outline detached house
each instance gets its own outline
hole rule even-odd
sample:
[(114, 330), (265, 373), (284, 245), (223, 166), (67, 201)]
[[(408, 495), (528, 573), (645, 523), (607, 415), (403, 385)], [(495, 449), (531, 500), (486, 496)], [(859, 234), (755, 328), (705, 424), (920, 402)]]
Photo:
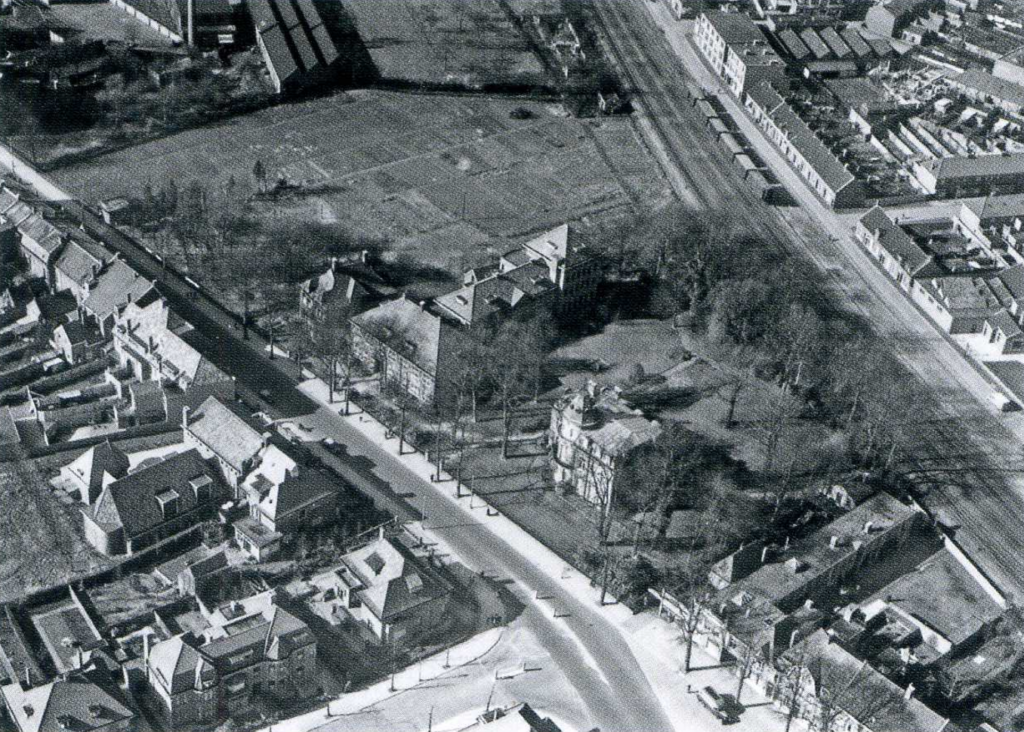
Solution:
[(182, 417), (183, 443), (194, 448), (206, 459), (216, 460), (226, 483), (234, 489), (238, 488), (242, 480), (257, 465), (259, 452), (267, 445), (263, 435), (252, 426), (249, 421), (236, 411), (233, 403), (226, 403), (211, 395), (192, 414), (185, 406)]
[(459, 350), (478, 327), (505, 319), (529, 317), (544, 308), (562, 318), (585, 320), (593, 306), (602, 273), (602, 261), (583, 244), (573, 239), (568, 225), (561, 225), (505, 253), (495, 263), (464, 272), (462, 287), (438, 297), (431, 303), (415, 303), (403, 297), (380, 305), (351, 319), (354, 352), (365, 369), (378, 371), (384, 383), (398, 387), (422, 403), (431, 404), (448, 386), (445, 376), (459, 357)]
[(85, 538), (96, 550), (107, 555), (132, 554), (193, 526), (210, 515), (225, 495), (215, 469), (208, 465), (195, 449), (168, 457), (155, 465), (138, 470), (105, 485), (94, 504), (82, 509)]
[(136, 727), (137, 715), (123, 695), (104, 670), (93, 665), (88, 669), (67, 674), (39, 686), (24, 688), (20, 678), (0, 688), (0, 699), (15, 732), (128, 732)]
[(335, 304), (342, 305), (349, 314), (359, 314), (372, 305), (396, 293), (396, 289), (389, 285), (373, 265), (368, 253), (364, 250), (356, 260), (333, 257), (326, 271), (301, 283), (299, 287), (299, 313), (308, 322), (322, 322)]
[(621, 399), (615, 389), (600, 389), (591, 381), (584, 390), (567, 394), (555, 402), (552, 408), (549, 437), (552, 453), (552, 468), (555, 482), (568, 486), (586, 500), (599, 506), (606, 512), (611, 508), (622, 466), (636, 450), (653, 443), (663, 430), (658, 422), (646, 419), (640, 411), (632, 408)]
[(383, 383), (397, 387), (424, 404), (431, 404), (437, 397), (439, 388), (446, 388), (442, 377), (439, 385), (439, 377), (448, 371), (457, 357), (458, 345), (465, 336), (460, 333), (456, 322), (439, 314), (434, 308), (406, 299), (404, 294), (401, 298), (387, 302), (351, 319), (353, 349), (355, 357), (365, 369), (379, 372)]
[(345, 555), (339, 567), (312, 578), (311, 583), (319, 589), (311, 602), (314, 611), (333, 624), (353, 620), (364, 625), (380, 643), (410, 643), (425, 632), (438, 627), (442, 621), (452, 594), (452, 587), (424, 557), (419, 557), (397, 539), (390, 539), (381, 535), (377, 540)]
[(62, 479), (78, 489), (82, 503), (92, 506), (106, 485), (127, 475), (130, 463), (126, 454), (108, 440), (87, 450), (71, 463), (61, 468), (60, 474)]
[(310, 697), (318, 692), (316, 660), (317, 648), (315, 637), (303, 622), (274, 603), (273, 592), (267, 592), (211, 610), (201, 609), (208, 626), (200, 635), (184, 634), (153, 644), (145, 658), (146, 678), (156, 700), (161, 719), (167, 729), (177, 730), (216, 724), (236, 713), (251, 709), (254, 698), (263, 697), (284, 701)]
[(325, 523), (337, 518), (343, 486), (327, 471), (309, 468), (300, 468), (296, 461), (274, 445), (269, 445), (261, 452), (259, 466), (247, 476), (240, 489), (249, 506), (250, 518), (272, 532), (283, 534)]

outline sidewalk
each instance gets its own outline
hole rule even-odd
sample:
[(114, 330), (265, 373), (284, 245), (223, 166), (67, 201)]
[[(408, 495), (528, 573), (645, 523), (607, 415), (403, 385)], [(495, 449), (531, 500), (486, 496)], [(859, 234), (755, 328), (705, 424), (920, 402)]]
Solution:
[[(423, 454), (407, 446), (400, 458), (406, 466), (485, 528), (512, 546), (533, 565), (566, 588), (577, 598), (588, 600), (601, 614), (617, 628), (629, 647), (675, 728), (680, 732), (692, 732), (706, 726), (710, 731), (719, 724), (697, 701), (695, 695), (680, 693), (688, 682), (696, 689), (709, 684), (724, 693), (735, 694), (737, 681), (728, 668), (722, 668), (696, 647), (693, 653), (695, 671), (687, 675), (681, 674), (686, 647), (679, 641), (680, 631), (650, 611), (636, 615), (609, 596), (606, 606), (598, 607), (601, 589), (591, 586), (589, 578), (569, 566), (550, 550), (479, 497), (469, 497), (469, 486), (462, 486), (463, 498), (456, 498), (455, 478), (442, 471), (440, 484), (431, 482), (435, 468)], [(385, 438), (386, 429), (367, 413), (342, 416), (342, 403), (329, 403), (327, 385), (320, 380), (312, 379), (298, 385), (301, 391), (323, 405), (391, 454), (398, 456), (398, 438)], [(734, 730), (760, 732), (782, 727), (781, 719), (758, 693), (747, 686), (742, 697), (749, 708)], [(452, 553), (446, 543), (421, 523), (415, 528), (446, 553)], [(541, 596), (534, 601), (557, 617), (563, 609)]]
[(393, 688), (391, 678), (386, 679), (368, 688), (348, 694), (343, 694), (323, 707), (308, 713), (272, 724), (264, 729), (268, 732), (272, 729), (278, 732), (307, 732), (323, 725), (334, 717), (363, 711), (393, 696), (418, 687), (422, 684), (456, 672), (461, 668), (477, 661), (487, 654), (500, 642), (504, 629), (498, 628), (485, 631), (455, 647), (425, 659), (396, 673)]

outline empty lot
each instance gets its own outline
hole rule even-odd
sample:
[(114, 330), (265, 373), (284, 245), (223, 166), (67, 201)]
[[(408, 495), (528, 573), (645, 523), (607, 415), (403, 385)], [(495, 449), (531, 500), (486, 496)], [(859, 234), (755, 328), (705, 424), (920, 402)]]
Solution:
[(539, 84), (545, 81), (544, 68), (497, 0), (343, 0), (343, 6), (351, 18), (379, 76), (386, 80), (436, 84), (441, 83), (477, 87), (490, 83), (513, 84)]
[[(194, 179), (212, 187), (233, 178), (248, 182), (257, 159), (265, 165), (272, 181), (282, 176), (301, 187), (297, 193), (275, 201), (259, 201), (256, 214), (269, 220), (281, 217), (342, 223), (355, 233), (386, 240), (391, 248), (450, 271), (460, 271), (466, 257), (495, 252), (505, 244), (488, 242), (492, 237), (514, 238), (573, 220), (598, 225), (638, 207), (656, 206), (672, 197), (670, 190), (627, 118), (581, 120), (564, 117), (560, 107), (502, 99), (362, 91), (262, 111), (227, 123), (185, 132), (55, 172), (56, 183), (92, 203), (111, 196), (140, 196), (147, 181), (158, 189), (173, 180), (181, 191)], [(518, 107), (530, 111), (527, 119), (513, 119), (509, 114)]]
[(0, 602), (4, 602), (45, 587), (63, 583), (109, 565), (110, 561), (93, 552), (83, 539), (77, 506), (65, 496), (66, 504), (60, 501), (30, 461), (0, 462)]

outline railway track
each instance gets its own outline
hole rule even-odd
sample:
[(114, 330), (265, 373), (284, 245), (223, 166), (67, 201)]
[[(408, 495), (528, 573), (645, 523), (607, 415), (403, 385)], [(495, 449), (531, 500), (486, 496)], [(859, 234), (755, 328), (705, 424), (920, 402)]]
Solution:
[[(684, 186), (676, 191), (682, 201), (696, 208), (722, 207), (779, 252), (795, 252), (810, 260), (825, 275), (823, 287), (874, 328), (876, 336), (884, 340), (903, 364), (931, 389), (934, 398), (923, 404), (906, 440), (909, 447), (899, 467), (902, 473), (922, 481), (926, 494), (922, 501), (948, 525), (968, 528), (967, 547), (1006, 590), (1024, 593), (1024, 529), (1021, 525), (1020, 483), (1024, 472), (1020, 439), (1001, 421), (988, 413), (970, 393), (957, 388), (963, 377), (959, 358), (929, 358), (925, 343), (943, 340), (929, 322), (915, 321), (888, 282), (873, 282), (853, 258), (867, 258), (847, 238), (799, 231), (789, 219), (764, 203), (739, 177), (724, 150), (705, 127), (705, 120), (689, 103), (689, 88), (700, 88), (687, 71), (640, 0), (613, 0), (590, 4), (592, 14), (610, 52), (671, 163)], [(1017, 490), (1008, 482), (1018, 481)]]

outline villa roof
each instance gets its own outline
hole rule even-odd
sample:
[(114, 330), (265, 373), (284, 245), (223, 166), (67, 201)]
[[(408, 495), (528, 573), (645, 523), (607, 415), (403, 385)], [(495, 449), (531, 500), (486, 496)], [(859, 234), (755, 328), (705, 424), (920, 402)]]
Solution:
[(125, 305), (140, 298), (154, 287), (152, 282), (143, 277), (125, 262), (117, 260), (101, 274), (83, 303), (85, 309), (101, 319), (116, 312)]
[(251, 424), (233, 409), (215, 397), (210, 395), (188, 419), (188, 430), (220, 458), (237, 471), (243, 472), (246, 466), (259, 452), (263, 447), (263, 436)]
[(96, 729), (112, 727), (123, 720), (134, 718), (135, 714), (121, 697), (111, 689), (109, 684), (100, 684), (85, 673), (74, 673), (40, 686), (24, 690), (16, 683), (5, 686), (0, 690), (19, 732), (85, 732)]
[(68, 465), (68, 469), (80, 479), (91, 487), (97, 487), (102, 485), (103, 475), (108, 472), (114, 479), (119, 479), (128, 473), (130, 462), (126, 454), (108, 440), (87, 450)]
[(178, 505), (176, 515), (181, 515), (197, 507), (200, 503), (191, 483), (196, 480), (216, 481), (215, 472), (201, 457), (196, 449), (192, 449), (168, 457), (160, 462), (127, 475), (107, 485), (90, 511), (94, 521), (106, 530), (123, 528), (127, 540), (164, 523), (160, 496), (171, 490), (176, 494)]
[(344, 556), (343, 565), (359, 579), (363, 587), (358, 593), (361, 600), (376, 617), (385, 622), (419, 605), (439, 598), (450, 593), (451, 589), (447, 582), (424, 561), (416, 557), (400, 542), (386, 538), (379, 539)]

